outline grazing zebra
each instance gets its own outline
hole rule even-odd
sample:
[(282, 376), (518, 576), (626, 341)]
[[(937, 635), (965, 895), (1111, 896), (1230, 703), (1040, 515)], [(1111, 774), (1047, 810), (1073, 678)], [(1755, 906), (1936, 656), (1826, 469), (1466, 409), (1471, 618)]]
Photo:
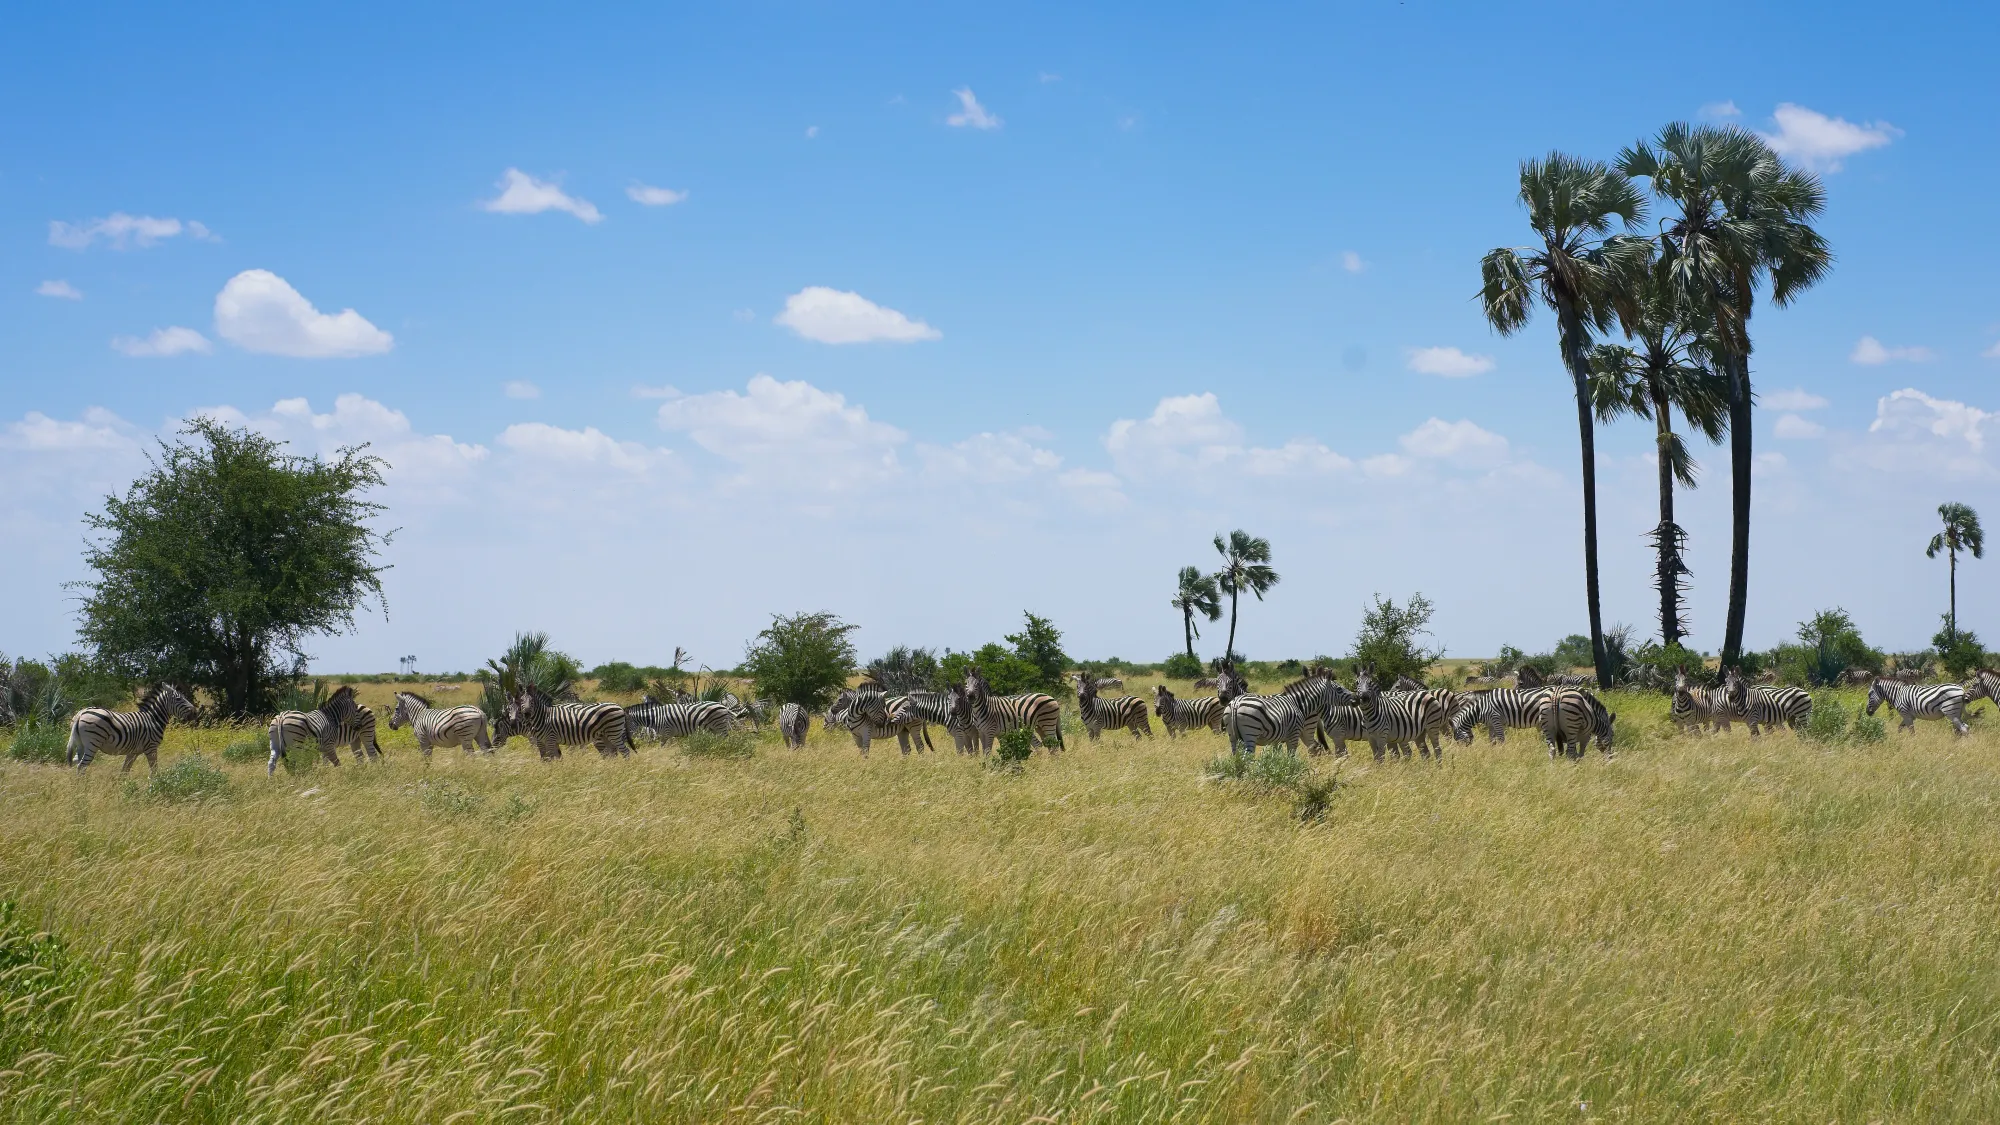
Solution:
[(1376, 760), (1381, 762), (1386, 748), (1394, 747), (1403, 758), (1408, 756), (1407, 744), (1414, 742), (1424, 757), (1442, 757), (1437, 734), (1449, 723), (1450, 705), (1443, 692), (1382, 692), (1370, 665), (1359, 670), (1354, 695), (1363, 723), (1363, 730)]
[(1782, 723), (1797, 731), (1809, 720), (1813, 706), (1810, 694), (1796, 687), (1749, 687), (1735, 668), (1727, 673), (1726, 688), (1736, 713), (1745, 720), (1753, 738), (1758, 736), (1760, 725), (1773, 729)]
[(389, 729), (396, 730), (406, 723), (411, 724), (420, 752), (428, 759), (434, 746), (458, 746), (469, 755), (475, 747), (490, 754), (494, 751), (488, 737), (485, 716), (477, 707), (464, 705), (435, 709), (425, 697), (409, 692), (396, 692), (396, 704), (389, 721)]
[(1981, 697), (2000, 703), (2000, 672), (1984, 668), (1977, 668), (1973, 678), (1964, 685), (1967, 705)]
[(313, 711), (285, 711), (273, 718), (267, 731), (271, 752), (267, 767), (267, 776), (274, 774), (277, 763), (295, 747), (317, 744), (322, 756), (333, 765), (340, 765), (335, 747), (347, 745), (359, 762), (382, 756), (376, 738), (376, 720), (372, 710), (357, 703), (353, 685), (344, 685)]
[(942, 725), (952, 737), (956, 750), (961, 753), (976, 753), (976, 739), (963, 707), (956, 705), (953, 692), (912, 692), (898, 698), (904, 700), (909, 710), (920, 717), (924, 723)]
[(643, 704), (626, 709), (625, 714), (628, 735), (643, 730), (657, 740), (686, 737), (698, 731), (726, 734), (735, 728), (737, 719), (724, 703), (715, 701), (698, 701), (689, 703), (663, 703)]
[(1712, 725), (1717, 732), (1728, 732), (1732, 720), (1740, 714), (1739, 709), (1727, 686), (1707, 689), (1697, 688), (1683, 668), (1677, 669), (1669, 715), (1683, 733), (1703, 731)]
[(1301, 698), (1283, 693), (1268, 695), (1243, 693), (1233, 695), (1224, 708), (1223, 723), (1232, 753), (1246, 753), (1254, 757), (1258, 744), (1273, 747), (1281, 745), (1294, 754), (1301, 740), (1308, 738), (1318, 739), (1320, 712), (1312, 708)]
[(1156, 686), (1156, 697), (1154, 709), (1169, 737), (1176, 737), (1180, 731), (1208, 728), (1219, 732), (1222, 728), (1223, 705), (1220, 699), (1213, 696), (1202, 696), (1179, 699), (1163, 684)]
[(73, 717), (66, 755), (80, 772), (101, 752), (125, 755), (122, 772), (128, 772), (139, 755), (147, 758), (150, 773), (156, 771), (158, 749), (170, 719), (192, 720), (197, 716), (194, 707), (184, 695), (168, 684), (161, 683), (141, 693), (134, 712), (119, 712), (95, 707), (82, 709)]
[(1097, 693), (1101, 682), (1083, 673), (1075, 676), (1080, 714), (1090, 740), (1097, 741), (1104, 729), (1128, 729), (1135, 739), (1153, 735), (1144, 700), (1135, 696), (1122, 696), (1103, 700)]
[(1887, 703), (1902, 716), (1900, 729), (1913, 732), (1918, 718), (1943, 718), (1949, 720), (1957, 736), (1967, 735), (1968, 728), (1962, 716), (1967, 697), (1966, 689), (1956, 683), (1923, 686), (1906, 684), (1890, 679), (1878, 678), (1871, 687), (1866, 706), (1866, 713), (1872, 716), (1882, 704)]
[(991, 749), (994, 740), (1001, 731), (1022, 728), (1030, 729), (1039, 743), (1054, 753), (1065, 749), (1060, 728), (1060, 706), (1054, 698), (1042, 693), (1028, 693), (1006, 696), (993, 696), (983, 675), (975, 665), (968, 668), (963, 687), (966, 696), (971, 728), (977, 735), (982, 753)]
[(1543, 697), (1541, 712), (1543, 734), (1549, 745), (1551, 758), (1561, 755), (1581, 759), (1593, 738), (1606, 758), (1612, 757), (1613, 731), (1616, 715), (1608, 711), (1596, 697), (1587, 691), (1570, 688), (1556, 688)]
[(1452, 712), (1451, 720), (1456, 741), (1471, 742), (1473, 729), (1482, 725), (1486, 727), (1490, 743), (1504, 743), (1507, 729), (1541, 728), (1540, 711), (1542, 702), (1551, 688), (1497, 688), (1485, 692), (1461, 696), (1461, 705)]
[(833, 711), (838, 724), (848, 727), (863, 757), (867, 756), (872, 741), (895, 735), (902, 753), (908, 756), (913, 743), (920, 750), (932, 750), (925, 721), (921, 714), (911, 707), (907, 697), (895, 696), (884, 699), (879, 709), (863, 704), (837, 702)]
[(777, 726), (786, 747), (795, 750), (803, 748), (809, 732), (809, 714), (805, 708), (794, 702), (785, 702), (778, 711)]
[(547, 694), (534, 685), (523, 685), (508, 703), (507, 718), (510, 726), (524, 735), (535, 746), (543, 760), (561, 759), (561, 746), (595, 745), (602, 757), (631, 754), (625, 708), (609, 703), (551, 703)]

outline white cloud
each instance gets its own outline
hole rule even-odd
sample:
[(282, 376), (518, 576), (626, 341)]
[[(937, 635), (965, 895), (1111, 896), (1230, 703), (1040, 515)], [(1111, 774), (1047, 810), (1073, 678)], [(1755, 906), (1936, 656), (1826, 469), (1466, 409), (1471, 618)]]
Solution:
[(509, 167), (499, 182), (500, 194), (493, 199), (480, 202), (482, 209), (490, 212), (508, 214), (532, 214), (550, 211), (566, 212), (591, 225), (603, 220), (601, 212), (590, 202), (568, 195), (555, 182), (537, 180), (516, 168)]
[(1863, 365), (1879, 365), (1891, 362), (1926, 362), (1935, 358), (1935, 354), (1927, 347), (1919, 346), (1888, 347), (1872, 336), (1863, 336), (1850, 354), (1851, 362)]
[(1493, 358), (1486, 356), (1468, 354), (1455, 347), (1427, 347), (1408, 350), (1407, 367), (1411, 371), (1451, 378), (1470, 377), (1490, 371), (1494, 366)]
[(1741, 117), (1741, 110), (1731, 99), (1722, 101), (1704, 104), (1698, 111), (1698, 116), (1707, 119), (1727, 119)]
[(856, 293), (819, 286), (809, 286), (787, 298), (785, 307), (774, 321), (807, 339), (830, 344), (847, 344), (879, 341), (910, 342), (939, 339), (942, 333), (922, 321), (911, 319), (901, 312), (877, 305)]
[(647, 206), (667, 206), (679, 203), (688, 198), (688, 192), (684, 190), (675, 190), (635, 183), (627, 187), (627, 196), (634, 201)]
[(1298, 438), (1277, 447), (1247, 446), (1242, 427), (1223, 413), (1216, 395), (1209, 393), (1162, 398), (1148, 419), (1116, 419), (1106, 433), (1104, 444), (1120, 474), (1135, 478), (1151, 478), (1181, 486), (1213, 487), (1222, 473), (1266, 478), (1315, 476), (1341, 472), (1353, 467), (1350, 459), (1312, 439)]
[(1053, 452), (1035, 445), (1028, 433), (989, 433), (978, 434), (948, 446), (920, 445), (916, 451), (928, 476), (945, 480), (962, 479), (980, 483), (1004, 483), (1021, 481), (1042, 473), (1051, 473), (1060, 468), (1062, 458)]
[(532, 382), (525, 380), (510, 380), (503, 385), (503, 392), (508, 399), (529, 400), (540, 398), (542, 393), (539, 387)]
[(947, 124), (954, 127), (968, 127), (983, 130), (995, 129), (1003, 124), (1002, 119), (988, 111), (977, 99), (969, 87), (962, 87), (952, 91), (961, 104), (961, 112), (948, 116)]
[(1800, 388), (1793, 388), (1760, 393), (1757, 397), (1760, 404), (1768, 408), (1786, 411), (1808, 410), (1826, 408), (1829, 404), (1829, 400)]
[(0, 433), (0, 446), (33, 451), (49, 451), (130, 449), (136, 447), (130, 425), (109, 411), (99, 407), (89, 407), (80, 421), (59, 421), (37, 412), (30, 411), (21, 421), (10, 423)]
[(115, 212), (110, 216), (74, 224), (53, 220), (49, 225), (49, 244), (82, 251), (100, 239), (115, 250), (150, 247), (161, 241), (185, 233), (198, 240), (220, 241), (207, 227), (196, 221), (183, 222), (175, 217), (159, 218)]
[(111, 347), (124, 355), (141, 358), (166, 357), (190, 353), (207, 354), (213, 351), (212, 343), (197, 331), (186, 327), (173, 326), (156, 330), (147, 336), (140, 338), (125, 336), (113, 337)]
[(482, 445), (457, 442), (450, 435), (420, 433), (403, 412), (359, 394), (347, 392), (336, 397), (331, 413), (315, 413), (306, 397), (282, 399), (264, 413), (248, 414), (230, 406), (203, 408), (188, 412), (190, 417), (209, 416), (293, 443), (302, 451), (330, 454), (341, 447), (368, 444), (370, 453), (382, 457), (388, 466), (384, 475), (396, 498), (429, 503), (462, 502), (476, 494), (479, 468), (489, 459), (489, 450)]
[(254, 268), (231, 277), (213, 303), (217, 334), (247, 351), (304, 358), (335, 358), (364, 356), (388, 352), (393, 345), (393, 335), (377, 328), (350, 307), (333, 316), (320, 312), (285, 280), (268, 271)]
[(56, 280), (45, 280), (38, 285), (35, 292), (42, 296), (72, 300), (82, 300), (84, 294), (65, 280)]
[(1786, 413), (1779, 418), (1774, 427), (1774, 432), (1777, 437), (1785, 439), (1809, 439), (1821, 437), (1825, 434), (1825, 427), (1794, 413)]
[(656, 451), (634, 442), (619, 442), (593, 427), (571, 430), (537, 422), (509, 425), (498, 438), (498, 444), (515, 453), (554, 463), (605, 466), (629, 473), (645, 473), (659, 461), (671, 457), (667, 451)]
[(1341, 254), (1342, 267), (1346, 272), (1359, 274), (1364, 271), (1368, 264), (1357, 251), (1347, 250)]
[(1811, 167), (1831, 172), (1839, 171), (1846, 157), (1890, 143), (1903, 132), (1886, 122), (1852, 123), (1840, 118), (1828, 116), (1792, 103), (1781, 103), (1772, 115), (1778, 130), (1763, 135), (1774, 151)]
[(1508, 440), (1467, 420), (1448, 423), (1434, 416), (1398, 440), (1404, 452), (1414, 457), (1444, 461), (1461, 467), (1476, 468), (1491, 468), (1505, 461), (1510, 451)]
[(1867, 463), (1884, 470), (1929, 473), (1951, 477), (1990, 477), (1997, 475), (1984, 447), (1985, 430), (2000, 415), (1954, 400), (1937, 398), (1912, 388), (1904, 388), (1878, 400), (1877, 415), (1869, 427), (1862, 453)]
[(834, 491), (883, 482), (901, 473), (896, 450), (908, 437), (897, 427), (870, 419), (864, 407), (848, 404), (841, 394), (824, 391), (804, 381), (781, 382), (760, 373), (750, 380), (744, 394), (729, 390), (680, 397), (661, 404), (657, 417), (662, 428), (685, 433), (699, 446), (739, 467), (738, 485), (758, 479), (792, 489)]

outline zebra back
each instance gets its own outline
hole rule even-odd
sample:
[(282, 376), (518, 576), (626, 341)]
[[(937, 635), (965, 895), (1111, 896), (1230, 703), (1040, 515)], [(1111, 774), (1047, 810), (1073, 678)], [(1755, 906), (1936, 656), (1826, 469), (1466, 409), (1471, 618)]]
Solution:
[(560, 759), (562, 746), (594, 745), (602, 757), (631, 753), (625, 709), (612, 703), (560, 703), (552, 706), (546, 693), (532, 685), (523, 685), (510, 703), (508, 715), (509, 724), (528, 736), (544, 759)]
[(1871, 687), (1866, 707), (1867, 714), (1874, 715), (1881, 703), (1887, 703), (1902, 716), (1901, 729), (1914, 730), (1915, 720), (1922, 718), (1944, 718), (1953, 725), (1955, 733), (1962, 736), (1969, 731), (1962, 716), (1967, 696), (1965, 688), (1958, 684), (1916, 685), (1879, 677)]
[(803, 747), (809, 732), (809, 715), (805, 708), (794, 702), (786, 702), (779, 708), (777, 723), (781, 737), (788, 747), (795, 750)]
[(1280, 693), (1273, 695), (1242, 694), (1231, 699), (1224, 709), (1223, 724), (1232, 752), (1242, 750), (1254, 755), (1257, 745), (1284, 746), (1295, 751), (1302, 738), (1316, 737), (1320, 713), (1310, 709), (1297, 697)]
[(964, 689), (971, 725), (987, 743), (1001, 731), (1023, 728), (1030, 729), (1043, 745), (1057, 751), (1064, 749), (1060, 724), (1060, 706), (1052, 697), (1042, 693), (1027, 693), (1011, 696), (993, 696), (983, 675), (975, 665), (968, 668)]
[(177, 718), (190, 722), (197, 716), (193, 704), (172, 685), (161, 683), (142, 691), (134, 711), (122, 712), (101, 708), (82, 708), (72, 719), (67, 756), (81, 771), (101, 752), (124, 754), (127, 771), (138, 755), (146, 755), (151, 769), (156, 767), (158, 749), (170, 720)]
[(1580, 759), (1594, 737), (1603, 755), (1610, 758), (1615, 718), (1594, 695), (1581, 689), (1557, 688), (1544, 697), (1542, 708), (1542, 731), (1549, 743), (1551, 757), (1560, 753)]

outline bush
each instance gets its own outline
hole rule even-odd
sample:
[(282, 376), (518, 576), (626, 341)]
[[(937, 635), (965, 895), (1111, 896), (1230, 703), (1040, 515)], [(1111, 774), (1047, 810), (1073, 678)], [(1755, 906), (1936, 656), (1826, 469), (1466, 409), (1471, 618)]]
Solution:
[(772, 621), (747, 647), (742, 667), (760, 697), (797, 704), (815, 712), (825, 709), (845, 686), (858, 661), (849, 635), (856, 627), (827, 612), (803, 613), (773, 616)]
[(1883, 742), (1887, 735), (1886, 729), (1881, 718), (1866, 715), (1864, 709), (1857, 713), (1848, 737), (1856, 744), (1873, 744)]
[(698, 731), (679, 741), (680, 753), (691, 758), (716, 759), (748, 759), (754, 756), (754, 738), (748, 731), (733, 730), (727, 733), (719, 733), (708, 731)]
[[(1778, 646), (1770, 655), (1779, 683), (1800, 687), (1820, 687), (1839, 684), (1848, 668), (1858, 667), (1879, 675), (1884, 667), (1885, 655), (1866, 644), (1848, 614), (1840, 607), (1818, 612), (1810, 619), (1799, 624), (1797, 631), (1798, 643)], [(1754, 676), (1755, 672), (1746, 666), (1744, 674)]]
[(157, 802), (201, 801), (226, 796), (230, 785), (228, 776), (199, 753), (180, 759), (154, 775), (142, 791), (146, 799)]
[(600, 691), (627, 694), (639, 693), (645, 690), (649, 681), (667, 677), (670, 672), (678, 673), (679, 669), (668, 669), (655, 666), (637, 666), (623, 661), (614, 661), (601, 664), (589, 670), (585, 675), (596, 682)]
[(977, 663), (993, 694), (1006, 695), (1043, 691), (1041, 670), (998, 643), (989, 643), (971, 654), (947, 651), (932, 682), (933, 690), (945, 691), (953, 684), (963, 684), (968, 667)]
[(1324, 823), (1342, 783), (1333, 775), (1313, 775), (1304, 778), (1296, 785), (1295, 790), (1293, 814), (1302, 824), (1309, 825)]
[(1982, 646), (1974, 632), (1963, 629), (1953, 631), (1948, 624), (1933, 639), (1938, 662), (1951, 679), (1961, 681), (1968, 679), (1974, 671), (1985, 663), (1986, 657)]
[(1418, 638), (1430, 635), (1428, 625), (1434, 613), (1432, 603), (1419, 591), (1401, 607), (1377, 594), (1366, 611), (1350, 655), (1355, 663), (1373, 665), (1379, 681), (1386, 685), (1403, 674), (1422, 681), (1428, 668), (1443, 655), (1443, 650), (1425, 648)]
[(1710, 674), (1700, 653), (1691, 651), (1678, 644), (1665, 646), (1649, 641), (1631, 653), (1622, 678), (1626, 684), (1668, 692), (1672, 690), (1677, 671), (1684, 668), (1691, 680), (1702, 686), (1712, 686)]
[(1205, 669), (1199, 658), (1185, 652), (1174, 653), (1162, 666), (1162, 673), (1166, 678), (1181, 680), (1193, 680), (1201, 678), (1205, 673)]
[(1033, 748), (1033, 733), (1025, 728), (1015, 728), (999, 733), (995, 743), (996, 757), (999, 763), (1017, 765), (1026, 761), (1030, 758)]
[(866, 677), (882, 686), (884, 690), (892, 694), (903, 694), (927, 689), (938, 675), (939, 665), (935, 652), (927, 648), (898, 645), (868, 664), (864, 670)]
[(65, 764), (67, 760), (67, 732), (57, 727), (44, 724), (23, 727), (16, 732), (8, 748), (8, 757), (13, 760), (33, 764)]
[(1594, 666), (1594, 657), (1589, 637), (1581, 634), (1572, 634), (1562, 639), (1551, 654), (1560, 671), (1566, 673), (1572, 668)]
[(1848, 712), (1842, 702), (1832, 694), (1823, 692), (1815, 695), (1811, 714), (1807, 725), (1801, 732), (1801, 737), (1811, 741), (1829, 745), (1839, 744), (1847, 739)]
[(221, 753), (222, 760), (227, 763), (238, 764), (267, 760), (269, 749), (268, 740), (246, 739), (238, 739), (228, 744)]

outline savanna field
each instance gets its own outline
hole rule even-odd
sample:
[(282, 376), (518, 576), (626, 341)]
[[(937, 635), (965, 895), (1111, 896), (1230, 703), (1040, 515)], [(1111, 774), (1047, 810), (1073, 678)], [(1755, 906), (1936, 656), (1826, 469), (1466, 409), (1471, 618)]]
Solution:
[[(223, 763), (223, 750), (262, 731), (173, 728), (161, 766), (198, 752), (227, 775), (227, 788), (199, 797), (100, 760), (87, 774), (0, 760), (0, 896), (16, 903), (0, 943), (0, 1119), (11, 1121), (834, 1121), (838, 1122), (1600, 1120), (1919, 1121), (2000, 1120), (2000, 742), (1990, 713), (1961, 741), (1939, 723), (1875, 744), (1672, 734), (1662, 697), (1614, 692), (1619, 754), (1552, 763), (1530, 732), (1448, 749), (1444, 763), (1311, 759), (1317, 778), (1339, 778), (1319, 817), (1301, 817), (1301, 787), (1208, 777), (1220, 735), (1135, 743), (1121, 731), (1007, 773), (949, 751), (905, 758), (880, 743), (864, 761), (843, 731), (788, 752), (767, 732), (742, 756), (691, 756), (668, 744), (609, 762), (586, 752), (545, 764), (519, 739), (490, 759), (441, 749), (426, 767), (405, 731), (381, 731), (386, 764), (264, 773), (263, 760)], [(369, 686), (363, 699), (385, 717), (388, 686)]]

